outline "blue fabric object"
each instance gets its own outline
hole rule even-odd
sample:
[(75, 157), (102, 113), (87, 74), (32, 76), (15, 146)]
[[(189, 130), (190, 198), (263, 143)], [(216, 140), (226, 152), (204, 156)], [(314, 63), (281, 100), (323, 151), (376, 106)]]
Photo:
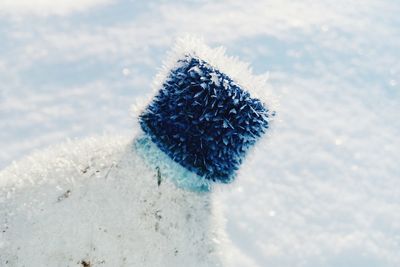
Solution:
[(178, 67), (170, 72), (158, 93), (149, 105), (139, 117), (139, 121), (142, 128), (156, 145), (172, 159), (187, 169), (208, 180), (227, 183), (232, 181), (247, 151), (268, 128), (268, 110), (259, 99), (252, 98), (248, 92), (242, 88), (226, 75), (202, 60), (194, 57), (187, 56), (178, 62)]

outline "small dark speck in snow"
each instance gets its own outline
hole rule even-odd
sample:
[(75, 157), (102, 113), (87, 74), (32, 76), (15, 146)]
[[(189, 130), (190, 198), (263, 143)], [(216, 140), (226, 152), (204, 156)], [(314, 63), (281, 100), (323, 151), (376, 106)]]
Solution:
[(162, 179), (161, 172), (159, 167), (156, 167), (157, 171), (157, 183), (159, 187), (161, 185)]
[(92, 266), (90, 262), (91, 261), (82, 260), (81, 263), (82, 266), (85, 267), (91, 267)]
[(87, 174), (87, 171), (91, 168), (88, 166), (86, 167), (82, 170), (80, 171), (85, 174), (86, 172)]
[(67, 191), (57, 198), (57, 202), (59, 202), (67, 198), (71, 195), (71, 190), (68, 189)]

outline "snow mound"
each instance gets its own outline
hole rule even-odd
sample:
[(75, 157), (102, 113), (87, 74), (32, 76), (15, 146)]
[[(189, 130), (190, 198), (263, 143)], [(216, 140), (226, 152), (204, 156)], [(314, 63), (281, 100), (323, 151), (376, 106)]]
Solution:
[(84, 266), (89, 263), (96, 266), (222, 266), (224, 259), (235, 250), (225, 250), (228, 246), (218, 208), (211, 198), (212, 194), (205, 192), (195, 192), (178, 188), (162, 169), (153, 169), (135, 149), (131, 138), (123, 137), (103, 137), (69, 142), (37, 153), (9, 167), (0, 173), (0, 251), (0, 262), (2, 266)]

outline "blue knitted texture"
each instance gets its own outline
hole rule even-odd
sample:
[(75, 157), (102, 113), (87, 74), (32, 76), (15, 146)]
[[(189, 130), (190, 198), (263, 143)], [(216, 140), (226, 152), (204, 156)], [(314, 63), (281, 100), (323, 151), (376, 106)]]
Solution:
[(268, 128), (268, 110), (259, 99), (251, 98), (249, 93), (243, 89), (230, 78), (204, 61), (190, 56), (178, 61), (178, 67), (170, 72), (162, 87), (149, 105), (139, 117), (139, 121), (142, 128), (150, 137), (155, 144), (173, 160), (189, 170), (211, 181), (216, 181), (224, 183), (228, 183), (232, 181), (247, 151)]

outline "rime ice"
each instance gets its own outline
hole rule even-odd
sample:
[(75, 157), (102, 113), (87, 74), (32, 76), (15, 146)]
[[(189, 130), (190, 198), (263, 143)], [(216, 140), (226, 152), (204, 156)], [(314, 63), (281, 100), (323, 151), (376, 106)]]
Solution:
[(159, 92), (140, 117), (141, 126), (157, 146), (177, 162), (188, 169), (209, 180), (227, 183), (233, 179), (234, 173), (239, 167), (246, 152), (265, 131), (268, 126), (268, 110), (260, 100), (252, 98), (248, 92), (244, 90), (225, 74), (215, 69), (203, 60), (187, 56), (178, 61), (179, 67), (171, 71)]
[[(166, 76), (161, 75), (161, 90), (141, 113), (140, 121), (143, 131), (137, 125), (131, 138), (109, 137), (94, 138), (71, 142), (39, 152), (11, 166), (0, 173), (0, 264), (8, 266), (139, 266), (143, 267), (180, 266), (208, 267), (215, 266), (232, 266), (229, 259), (242, 266), (249, 266), (246, 262), (241, 263), (237, 258), (239, 254), (226, 237), (218, 205), (213, 201), (210, 183), (217, 181), (226, 183), (232, 180), (248, 149), (259, 139), (269, 126), (270, 113), (263, 102), (249, 91), (255, 92), (261, 85), (260, 80), (252, 76), (243, 63), (225, 57), (220, 49), (213, 50), (191, 39), (180, 41), (176, 47), (180, 52), (178, 56), (170, 58), (172, 65), (167, 67)], [(122, 74), (129, 75), (128, 69), (124, 69)], [(233, 72), (232, 63), (237, 65)]]

